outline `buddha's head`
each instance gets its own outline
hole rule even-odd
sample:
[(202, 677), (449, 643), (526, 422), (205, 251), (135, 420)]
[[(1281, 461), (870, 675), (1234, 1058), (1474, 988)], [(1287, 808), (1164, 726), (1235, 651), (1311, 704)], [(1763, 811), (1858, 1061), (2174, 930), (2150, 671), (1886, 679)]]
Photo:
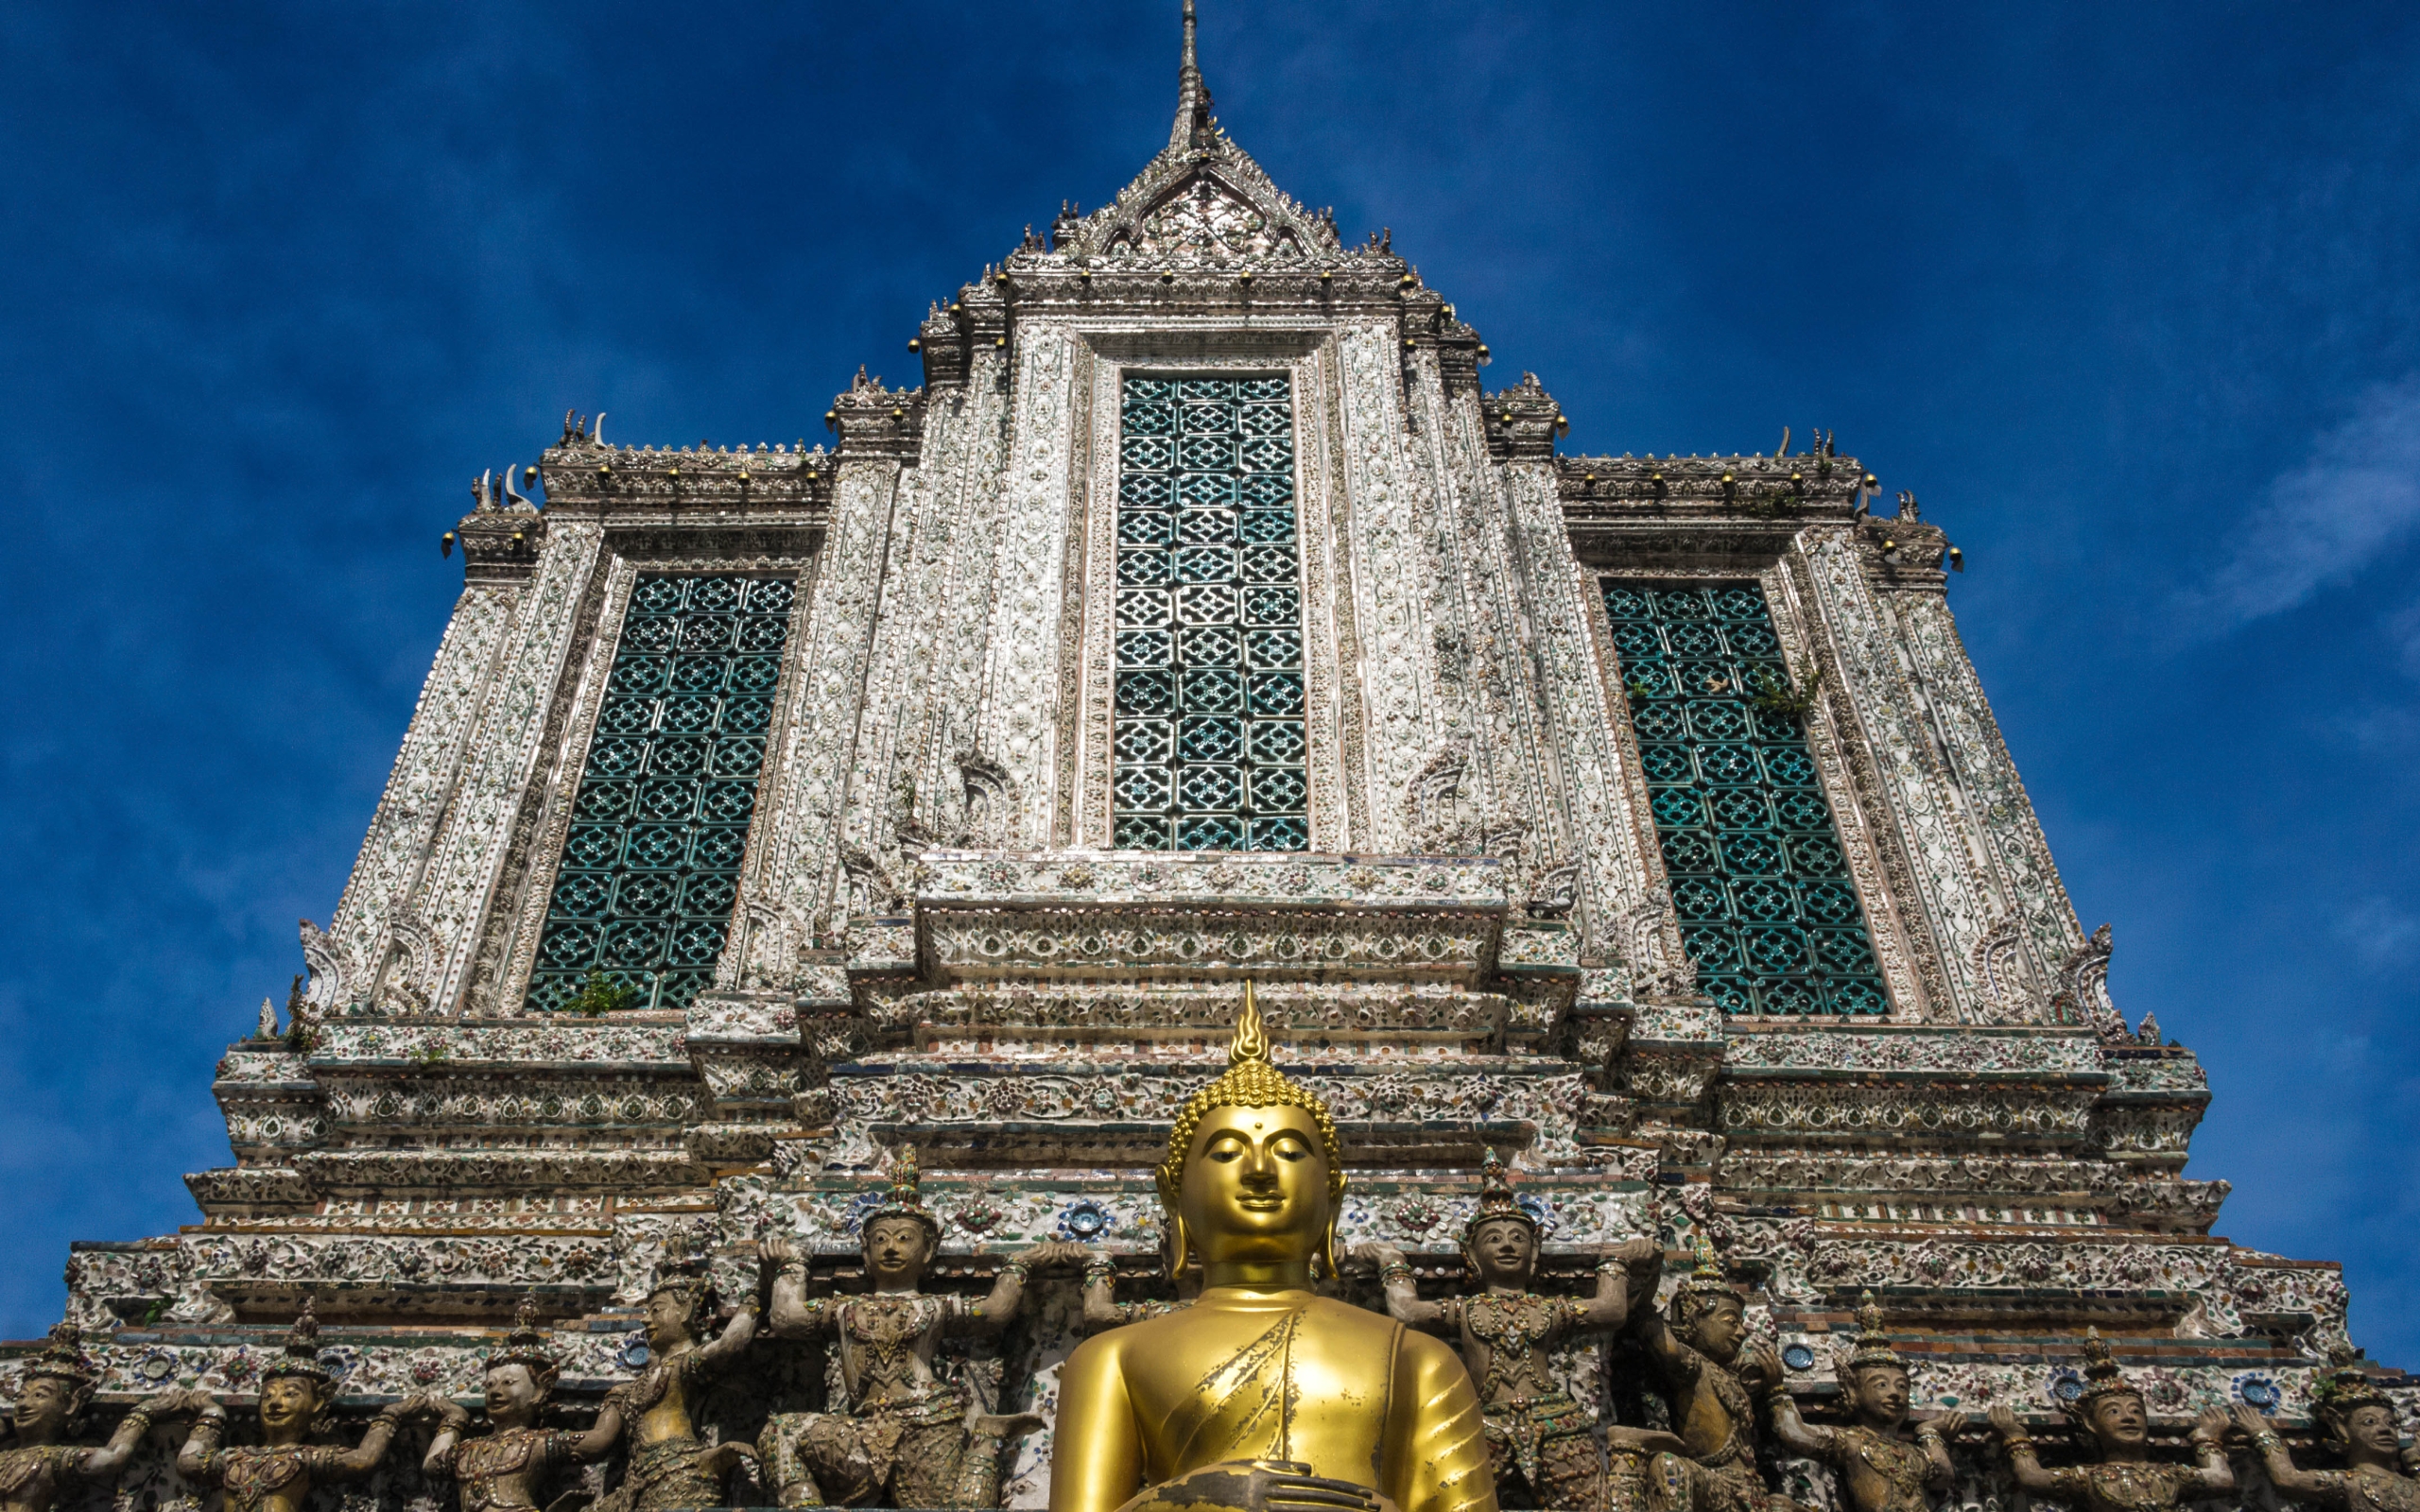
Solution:
[(921, 1203), (921, 1176), (915, 1151), (910, 1147), (902, 1149), (892, 1167), (888, 1200), (866, 1215), (860, 1228), (861, 1252), (868, 1279), (876, 1291), (914, 1290), (938, 1251), (941, 1235), (939, 1219)]
[(2393, 1402), (2360, 1365), (2355, 1351), (2341, 1346), (2333, 1351), (2334, 1368), (2324, 1374), (2312, 1393), (2316, 1419), (2348, 1463), (2376, 1465), (2392, 1469), (2399, 1468), (2400, 1430)]
[(1727, 1366), (1737, 1357), (1746, 1335), (1745, 1301), (1729, 1283), (1714, 1247), (1702, 1237), (1695, 1242), (1696, 1267), (1670, 1297), (1667, 1308), (1668, 1324), (1681, 1339), (1719, 1364)]
[(1854, 1349), (1836, 1357), (1835, 1373), (1851, 1412), (1865, 1426), (1886, 1430), (1895, 1429), (1906, 1420), (1911, 1398), (1911, 1381), (1905, 1362), (1896, 1352), (1883, 1330), (1883, 1315), (1871, 1292), (1863, 1293), (1857, 1314), (1858, 1333)]
[(47, 1345), (28, 1361), (11, 1416), (20, 1443), (34, 1444), (56, 1442), (67, 1435), (82, 1414), (95, 1382), (91, 1364), (80, 1353), (80, 1330), (70, 1321), (53, 1326)]
[(330, 1426), (329, 1414), (335, 1400), (335, 1377), (319, 1362), (318, 1325), (313, 1301), (307, 1297), (278, 1359), (264, 1370), (257, 1413), (266, 1440), (271, 1444), (295, 1444)]
[(484, 1373), (484, 1402), (491, 1422), (499, 1427), (522, 1426), (530, 1423), (555, 1385), (559, 1373), (558, 1362), (546, 1351), (546, 1337), (538, 1326), (535, 1296), (525, 1296), (516, 1310), (513, 1327), (503, 1349), (489, 1357)]
[(2126, 1454), (2139, 1450), (2148, 1442), (2150, 1427), (2149, 1410), (2141, 1394), (2126, 1378), (2097, 1329), (2088, 1329), (2085, 1343), (2084, 1389), (2063, 1408), (2100, 1446), (2105, 1454), (2113, 1451)]
[(1525, 1288), (1535, 1271), (1540, 1237), (1536, 1219), (1520, 1205), (1511, 1187), (1504, 1166), (1493, 1148), (1485, 1154), (1478, 1204), (1464, 1229), (1461, 1247), (1466, 1267), (1482, 1285)]
[(1225, 1074), (1189, 1098), (1174, 1123), (1167, 1154), (1155, 1173), (1170, 1235), (1171, 1275), (1181, 1277), (1194, 1259), (1214, 1272), (1220, 1266), (1260, 1267), (1278, 1273), (1296, 1265), (1335, 1275), (1335, 1231), (1345, 1180), (1340, 1140), (1324, 1102), (1275, 1070), (1252, 986), (1248, 984)]

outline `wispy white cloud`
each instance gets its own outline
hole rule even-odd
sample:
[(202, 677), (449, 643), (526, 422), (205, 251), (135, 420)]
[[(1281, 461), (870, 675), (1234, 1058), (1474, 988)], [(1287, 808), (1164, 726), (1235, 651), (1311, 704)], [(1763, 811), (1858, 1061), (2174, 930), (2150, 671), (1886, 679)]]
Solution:
[(2396, 902), (2381, 897), (2369, 897), (2351, 906), (2336, 920), (2335, 933), (2373, 966), (2402, 960), (2420, 940), (2420, 919)]
[(2385, 626), (2386, 632), (2398, 648), (2406, 672), (2420, 679), (2420, 599), (2416, 599), (2389, 617)]
[[(2297, 606), (2325, 586), (2353, 576), (2376, 553), (2420, 527), (2420, 373), (2395, 383), (2376, 385), (2361, 395), (2349, 418), (2318, 437), (2304, 463), (2272, 480), (2265, 499), (2231, 533), (2229, 558), (2205, 581), (2183, 593), (2183, 606), (2206, 633), (2219, 633)], [(2420, 640), (2420, 621), (2414, 621), (2411, 639)]]

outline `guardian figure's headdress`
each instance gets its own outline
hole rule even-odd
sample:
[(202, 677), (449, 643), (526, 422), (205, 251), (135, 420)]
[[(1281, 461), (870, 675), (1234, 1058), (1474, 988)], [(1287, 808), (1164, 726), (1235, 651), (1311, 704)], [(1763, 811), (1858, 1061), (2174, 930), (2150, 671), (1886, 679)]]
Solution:
[(534, 1381), (543, 1388), (552, 1384), (559, 1372), (559, 1364), (547, 1348), (547, 1336), (539, 1327), (535, 1293), (526, 1294), (516, 1307), (512, 1329), (507, 1335), (504, 1348), (491, 1354), (486, 1361), (487, 1369), (516, 1364), (527, 1367)]
[(80, 1328), (71, 1321), (63, 1321), (50, 1328), (47, 1345), (27, 1358), (23, 1373), (25, 1381), (45, 1378), (64, 1383), (79, 1394), (89, 1393), (96, 1379), (95, 1366), (80, 1351)]
[(2128, 1379), (2114, 1358), (2109, 1345), (2100, 1334), (2097, 1328), (2088, 1328), (2084, 1345), (2083, 1388), (2072, 1400), (2062, 1401), (2063, 1410), (2080, 1422), (2085, 1420), (2094, 1402), (2108, 1396), (2131, 1395), (2140, 1399), (2141, 1393)]
[(332, 1385), (335, 1377), (320, 1364), (318, 1339), (320, 1326), (316, 1317), (313, 1299), (307, 1297), (278, 1358), (263, 1371), (264, 1379), (301, 1378), (311, 1380), (322, 1389)]
[(2336, 1438), (2347, 1437), (2348, 1420), (2355, 1410), (2367, 1406), (2380, 1406), (2393, 1413), (2395, 1405), (2371, 1375), (2361, 1368), (2358, 1354), (2348, 1347), (2340, 1345), (2331, 1348), (2331, 1368), (2319, 1374), (2310, 1393), (2315, 1413)]
[(1466, 1246), (1473, 1240), (1481, 1225), (1496, 1221), (1512, 1221), (1526, 1225), (1534, 1240), (1538, 1231), (1537, 1218), (1520, 1206), (1509, 1181), (1507, 1169), (1494, 1149), (1486, 1150), (1481, 1169), (1481, 1183), (1478, 1205), (1463, 1228), (1463, 1241)]
[(1870, 1290), (1861, 1294), (1856, 1315), (1858, 1333), (1853, 1348), (1836, 1353), (1836, 1375), (1843, 1375), (1862, 1368), (1888, 1366), (1906, 1371), (1908, 1364), (1894, 1349), (1883, 1328), (1883, 1314)]
[(929, 1244), (938, 1245), (942, 1231), (939, 1218), (921, 1202), (921, 1171), (914, 1146), (903, 1146), (894, 1160), (889, 1179), (889, 1199), (864, 1215), (859, 1230), (862, 1235), (876, 1221), (884, 1219), (909, 1219), (918, 1223), (925, 1229)]
[(1744, 1300), (1729, 1282), (1713, 1244), (1702, 1233), (1693, 1240), (1694, 1265), (1691, 1273), (1672, 1294), (1667, 1304), (1668, 1322), (1678, 1331), (1690, 1330), (1709, 1310), (1724, 1301), (1745, 1308)]

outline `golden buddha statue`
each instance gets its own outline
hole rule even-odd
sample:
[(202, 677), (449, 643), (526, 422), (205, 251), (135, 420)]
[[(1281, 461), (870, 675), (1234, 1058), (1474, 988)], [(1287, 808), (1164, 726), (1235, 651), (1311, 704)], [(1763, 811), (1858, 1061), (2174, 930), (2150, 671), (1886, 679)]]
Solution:
[(1166, 1213), (1173, 1275), (1200, 1256), (1203, 1288), (1187, 1308), (1094, 1335), (1069, 1357), (1063, 1371), (1051, 1473), (1050, 1512), (1494, 1512), (1497, 1503), (1477, 1392), (1456, 1351), (1386, 1315), (1314, 1295), (1314, 1272), (1335, 1275), (1335, 1231), (1345, 1177), (1340, 1141), (1324, 1102), (1276, 1071), (1250, 984), (1224, 1074), (1186, 1101), (1155, 1174)]

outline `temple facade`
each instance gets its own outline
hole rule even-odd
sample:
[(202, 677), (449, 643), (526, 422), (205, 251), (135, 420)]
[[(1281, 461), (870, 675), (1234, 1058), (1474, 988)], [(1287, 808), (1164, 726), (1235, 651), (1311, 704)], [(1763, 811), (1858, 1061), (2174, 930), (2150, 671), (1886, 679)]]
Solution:
[[(858, 375), (823, 414), (823, 445), (631, 445), (575, 414), (534, 469), (489, 478), (451, 535), (466, 581), (349, 881), (326, 927), (302, 926), (306, 976), (217, 1067), (233, 1161), (188, 1177), (201, 1221), (148, 1241), (78, 1246), (67, 1277), (105, 1414), (171, 1386), (247, 1400), (307, 1300), (347, 1413), (429, 1390), (468, 1399), (523, 1298), (534, 1297), (573, 1418), (649, 1362), (638, 1310), (667, 1263), (700, 1256), (726, 1304), (771, 1285), (759, 1241), (786, 1235), (820, 1293), (860, 1286), (860, 1228), (908, 1153), (943, 1234), (925, 1289), (975, 1297), (1032, 1245), (1080, 1245), (1126, 1300), (1172, 1300), (1151, 1171), (1184, 1092), (1218, 1071), (1249, 979), (1278, 1065), (1328, 1101), (1351, 1165), (1341, 1242), (1398, 1248), (1432, 1296), (1461, 1284), (1461, 1237), (1493, 1150), (1544, 1239), (1539, 1290), (1581, 1295), (1604, 1248), (1644, 1235), (1677, 1256), (1710, 1242), (1806, 1413), (1822, 1417), (1860, 1292), (1881, 1299), (1922, 1409), (2056, 1414), (2096, 1327), (2169, 1436), (2202, 1408), (2249, 1402), (2298, 1434), (2347, 1308), (2337, 1267), (2250, 1251), (2209, 1233), (2227, 1186), (2182, 1175), (2207, 1089), (2195, 1057), (2110, 1001), (2110, 931), (2082, 928), (1951, 616), (1956, 547), (1823, 435), (1763, 455), (1563, 454), (1564, 414), (1536, 376), (1491, 387), (1489, 348), (1383, 233), (1358, 244), (1279, 189), (1212, 118), (1189, 39), (1168, 143), (1108, 205), (1063, 212), (907, 332), (920, 385)], [(939, 1376), (986, 1410), (1041, 1416), (1002, 1463), (1006, 1505), (1046, 1502), (1055, 1368), (1083, 1330), (1076, 1271), (1040, 1266), (1013, 1326), (942, 1349)], [(705, 1436), (753, 1441), (769, 1414), (834, 1406), (851, 1386), (810, 1347), (759, 1339), (700, 1413)], [(1656, 1426), (1617, 1346), (1580, 1341), (1555, 1358), (1592, 1420)], [(126, 1494), (187, 1496), (165, 1428)], [(401, 1456), (362, 1493), (398, 1508), (430, 1493)], [(1979, 1442), (1956, 1447), (1976, 1501), (2005, 1484)], [(1780, 1460), (1777, 1486), (1828, 1505), (1824, 1476)], [(1382, 1308), (1376, 1275), (1348, 1259), (1338, 1294)]]

